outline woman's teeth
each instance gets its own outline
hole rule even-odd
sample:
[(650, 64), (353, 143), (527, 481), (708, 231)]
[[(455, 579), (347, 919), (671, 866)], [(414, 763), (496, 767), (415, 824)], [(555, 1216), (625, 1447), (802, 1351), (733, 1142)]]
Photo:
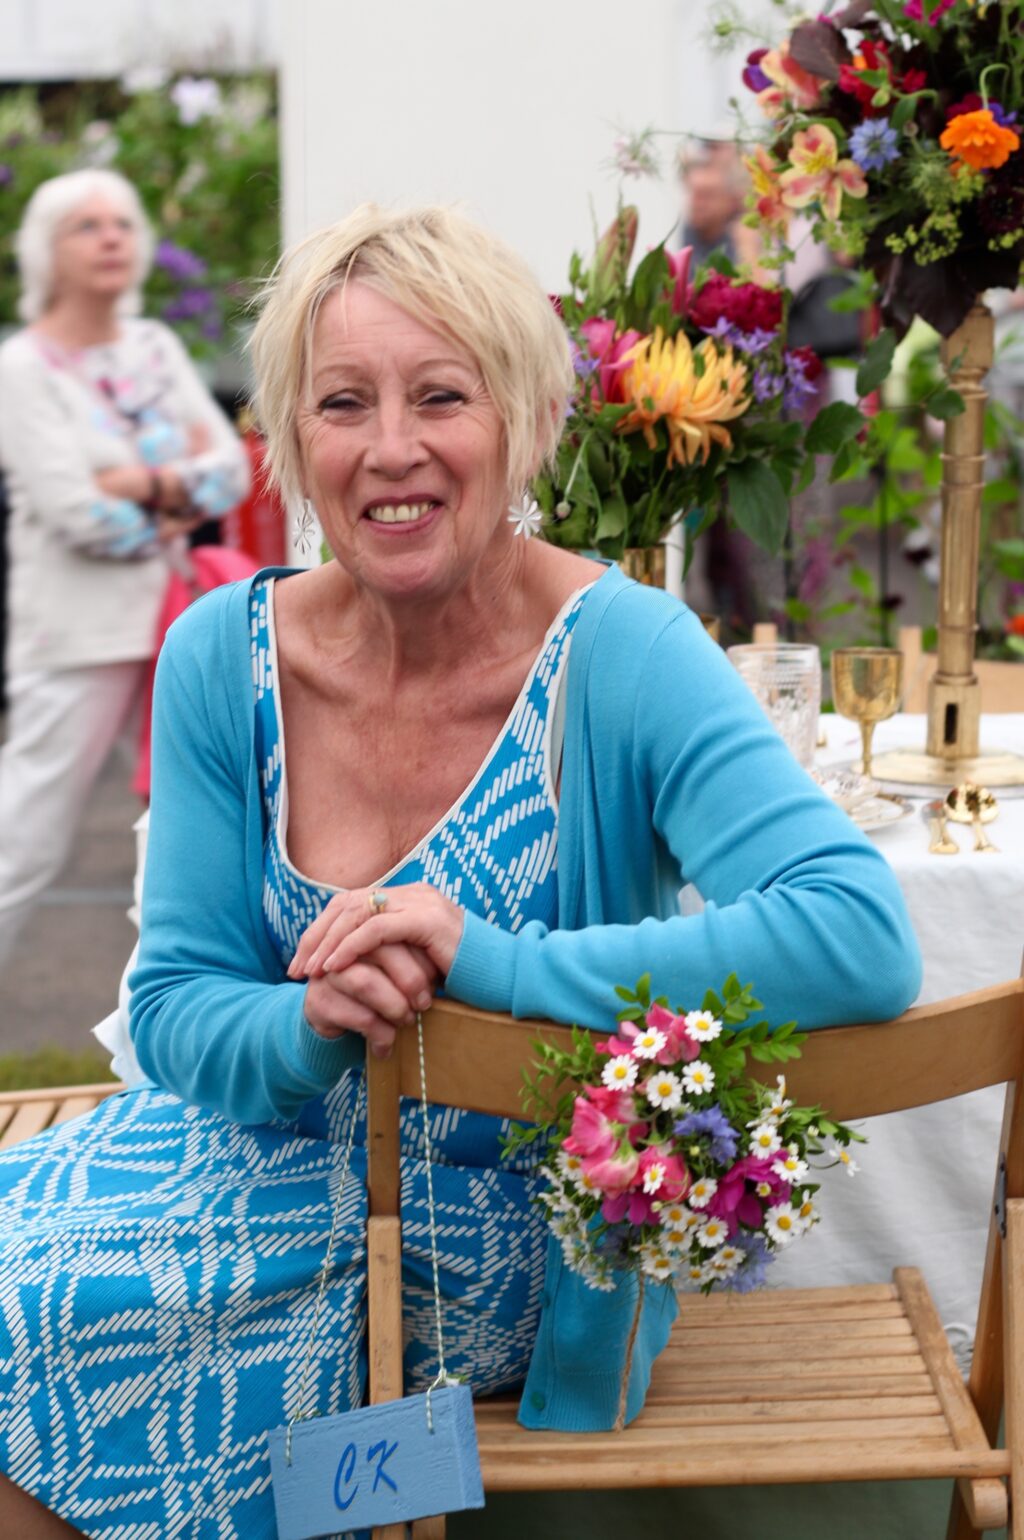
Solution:
[(430, 501), (421, 503), (394, 505), (382, 505), (370, 508), (367, 515), (372, 521), (388, 523), (399, 522), (412, 522), (424, 517), (433, 505)]

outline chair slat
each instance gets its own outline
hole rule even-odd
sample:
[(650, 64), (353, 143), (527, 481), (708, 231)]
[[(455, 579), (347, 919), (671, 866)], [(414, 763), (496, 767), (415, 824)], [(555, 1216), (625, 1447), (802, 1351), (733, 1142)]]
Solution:
[(12, 1118), (0, 1140), (0, 1149), (7, 1149), (43, 1131), (49, 1124), (58, 1104), (51, 1098), (34, 1100), (16, 1108)]
[[(820, 1343), (835, 1341), (886, 1340), (911, 1338), (914, 1330), (905, 1316), (888, 1317), (880, 1320), (854, 1320), (847, 1323), (834, 1319), (805, 1320), (802, 1315), (798, 1318), (801, 1341)], [(714, 1322), (715, 1342), (732, 1344), (764, 1342), (765, 1330), (764, 1321), (749, 1325), (724, 1320)], [(690, 1343), (707, 1338), (711, 1322), (688, 1322), (684, 1304), (678, 1330), (674, 1331), (667, 1351), (676, 1350), (686, 1352)], [(794, 1320), (791, 1312), (788, 1320)]]
[(52, 1119), (52, 1127), (94, 1110), (99, 1103), (96, 1098), (86, 1095), (68, 1097), (59, 1104)]
[[(873, 1426), (877, 1417), (885, 1421), (908, 1419), (943, 1423), (942, 1405), (934, 1394), (924, 1394), (889, 1398), (883, 1408), (876, 1397), (838, 1397), (824, 1402), (813, 1399), (777, 1399), (758, 1402), (749, 1400), (680, 1402), (673, 1398), (663, 1401), (653, 1395), (648, 1396), (642, 1415), (643, 1426), (667, 1425), (686, 1427), (739, 1425), (754, 1427), (773, 1424), (779, 1420), (790, 1422), (868, 1422)], [(507, 1423), (515, 1421), (516, 1407), (508, 1403), (475, 1402), (478, 1428), (492, 1422)]]

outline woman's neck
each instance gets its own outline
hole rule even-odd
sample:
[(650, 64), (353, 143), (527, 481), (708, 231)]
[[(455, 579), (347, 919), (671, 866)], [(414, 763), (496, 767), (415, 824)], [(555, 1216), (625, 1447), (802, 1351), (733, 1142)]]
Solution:
[(120, 334), (120, 324), (117, 312), (117, 298), (81, 296), (69, 296), (53, 302), (36, 324), (36, 330), (61, 346), (73, 350), (114, 342)]

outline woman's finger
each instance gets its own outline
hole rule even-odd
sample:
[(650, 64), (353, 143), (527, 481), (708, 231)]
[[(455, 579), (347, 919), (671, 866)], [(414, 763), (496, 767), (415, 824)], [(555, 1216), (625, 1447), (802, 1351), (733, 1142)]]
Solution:
[(385, 946), (372, 954), (365, 960), (381, 970), (416, 1010), (423, 1011), (428, 1009), (433, 999), (433, 989), (438, 977), (437, 970), (428, 957), (420, 948), (408, 946)]
[(288, 971), (289, 977), (296, 978), (305, 976), (310, 958), (316, 951), (331, 928), (344, 915), (353, 909), (353, 893), (348, 892), (334, 895), (320, 914), (307, 928), (301, 937)]

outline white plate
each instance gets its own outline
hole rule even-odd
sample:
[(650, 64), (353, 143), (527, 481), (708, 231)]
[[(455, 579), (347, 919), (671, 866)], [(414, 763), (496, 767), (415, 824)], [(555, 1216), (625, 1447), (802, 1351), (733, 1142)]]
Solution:
[(848, 814), (852, 821), (864, 832), (874, 832), (901, 820), (912, 811), (911, 804), (904, 798), (895, 794), (880, 793), (860, 801)]

